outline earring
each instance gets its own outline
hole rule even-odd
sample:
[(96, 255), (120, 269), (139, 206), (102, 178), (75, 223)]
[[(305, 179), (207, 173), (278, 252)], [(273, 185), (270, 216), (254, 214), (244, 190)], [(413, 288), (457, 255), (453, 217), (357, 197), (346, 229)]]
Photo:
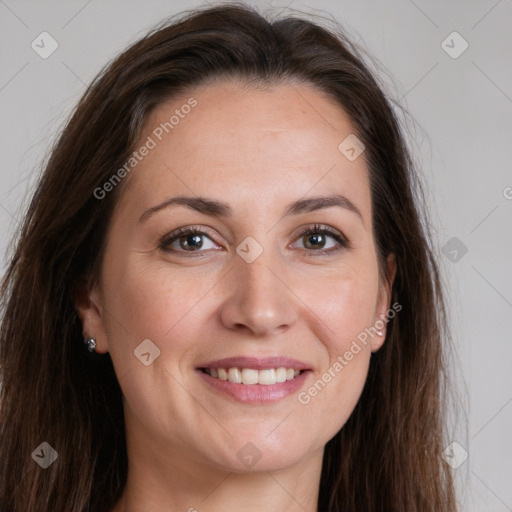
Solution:
[(92, 352), (95, 350), (96, 346), (96, 341), (95, 339), (90, 337), (86, 337), (84, 340), (85, 345), (86, 344), (89, 351)]
[(383, 332), (381, 331), (376, 331), (379, 336), (382, 336), (383, 334)]

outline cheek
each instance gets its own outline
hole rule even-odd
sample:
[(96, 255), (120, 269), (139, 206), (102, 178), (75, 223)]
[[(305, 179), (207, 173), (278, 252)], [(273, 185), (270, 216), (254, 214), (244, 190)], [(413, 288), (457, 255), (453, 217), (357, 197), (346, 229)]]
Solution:
[(167, 351), (178, 352), (185, 347), (192, 334), (202, 322), (198, 317), (201, 310), (201, 301), (207, 296), (209, 291), (216, 282), (213, 276), (208, 277), (188, 276), (186, 269), (172, 270), (146, 263), (145, 265), (134, 264), (112, 274), (106, 287), (110, 290), (111, 295), (106, 297), (107, 308), (112, 312), (108, 322), (108, 330), (109, 342), (114, 350), (121, 349), (126, 350), (127, 345), (133, 349), (145, 339), (149, 339), (161, 349)]
[[(323, 366), (303, 394), (299, 397), (299, 402), (306, 407), (314, 418), (329, 418), (329, 421), (319, 422), (318, 429), (323, 428), (328, 440), (343, 426), (356, 406), (366, 380), (371, 353), (367, 331), (374, 323), (375, 306), (378, 287), (376, 283), (377, 275), (376, 267), (368, 260), (368, 264), (344, 269), (315, 286), (304, 287), (303, 294), (308, 288), (307, 303), (321, 321), (318, 336), (327, 355)], [(326, 409), (331, 412), (326, 416)]]
[(336, 434), (345, 424), (353, 412), (360, 398), (367, 377), (370, 354), (368, 349), (364, 348), (349, 361), (343, 356), (332, 361), (328, 368), (311, 383), (298, 397), (299, 403), (304, 407), (305, 421), (313, 421), (312, 430), (320, 432), (322, 437), (321, 441), (323, 445)]
[(309, 306), (321, 321), (323, 333), (320, 337), (333, 357), (348, 350), (352, 341), (374, 323), (375, 309), (378, 290), (377, 277), (377, 272), (372, 264), (366, 266), (348, 267), (321, 280), (312, 279), (305, 283), (300, 292), (302, 297), (308, 297), (304, 302)]
[(374, 288), (371, 280), (362, 280), (360, 275), (349, 279), (333, 280), (328, 292), (321, 295), (321, 300), (317, 297), (311, 298), (321, 309), (318, 315), (322, 320), (322, 331), (319, 337), (327, 356), (322, 367), (306, 389), (298, 397), (298, 402), (304, 406), (309, 418), (314, 418), (315, 428), (322, 433), (324, 443), (331, 438), (343, 427), (356, 406), (366, 381), (371, 353), (371, 349), (365, 329), (372, 326), (375, 301)]

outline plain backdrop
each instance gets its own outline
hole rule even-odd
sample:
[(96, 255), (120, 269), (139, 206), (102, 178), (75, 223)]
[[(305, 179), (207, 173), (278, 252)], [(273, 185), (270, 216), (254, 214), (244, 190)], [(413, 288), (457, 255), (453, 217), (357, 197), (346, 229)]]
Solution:
[[(458, 1), (393, 0), (384, 2), (317, 0), (308, 2), (271, 0), (250, 3), (264, 11), (275, 12), (287, 7), (336, 19), (359, 45), (377, 60), (384, 71), (379, 74), (393, 97), (413, 116), (409, 123), (410, 143), (423, 174), (436, 239), (432, 241), (439, 257), (449, 295), (450, 321), (456, 351), (451, 370), (461, 395), (453, 415), (460, 421), (451, 428), (451, 441), (458, 442), (451, 460), (455, 465), (463, 512), (512, 512), (512, 277), (512, 39), (512, 0)], [(70, 1), (0, 0), (0, 107), (1, 117), (0, 216), (2, 256), (23, 215), (42, 161), (74, 105), (101, 67), (158, 21), (185, 9), (206, 4), (184, 0), (109, 0), (74, 0)], [(47, 50), (57, 43), (59, 47), (45, 59), (30, 46), (45, 37)]]

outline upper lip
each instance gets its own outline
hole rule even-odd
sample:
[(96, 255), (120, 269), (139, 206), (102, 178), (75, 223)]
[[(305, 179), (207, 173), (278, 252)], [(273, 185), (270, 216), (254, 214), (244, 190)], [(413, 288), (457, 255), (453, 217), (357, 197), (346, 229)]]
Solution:
[(247, 368), (259, 370), (284, 367), (296, 370), (305, 370), (310, 369), (310, 366), (303, 362), (291, 358), (278, 356), (274, 357), (261, 358), (253, 357), (241, 356), (239, 357), (232, 357), (220, 359), (204, 363), (199, 365), (198, 368)]

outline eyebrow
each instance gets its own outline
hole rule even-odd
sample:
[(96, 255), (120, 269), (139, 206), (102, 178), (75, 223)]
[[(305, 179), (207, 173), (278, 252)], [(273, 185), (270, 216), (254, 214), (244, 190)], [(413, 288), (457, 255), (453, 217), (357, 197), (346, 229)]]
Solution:
[[(161, 203), (145, 210), (138, 221), (142, 223), (157, 212), (172, 206), (184, 206), (209, 216), (228, 218), (232, 217), (233, 211), (231, 207), (226, 203), (203, 197), (196, 197), (178, 196), (167, 199)], [(284, 210), (283, 217), (305, 213), (336, 206), (353, 212), (359, 216), (364, 226), (364, 220), (361, 212), (357, 206), (345, 196), (337, 194), (336, 195), (320, 196), (303, 199), (290, 203)]]

